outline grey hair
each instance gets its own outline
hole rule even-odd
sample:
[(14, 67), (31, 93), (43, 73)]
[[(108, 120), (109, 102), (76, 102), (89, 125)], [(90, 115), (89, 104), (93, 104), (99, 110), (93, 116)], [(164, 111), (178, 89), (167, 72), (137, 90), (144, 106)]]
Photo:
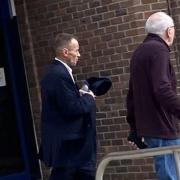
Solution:
[(166, 31), (168, 27), (174, 26), (174, 22), (172, 18), (170, 16), (163, 12), (159, 12), (152, 14), (147, 20), (145, 26), (145, 31), (146, 29), (147, 33), (152, 33), (157, 35), (162, 36), (165, 31)]
[(77, 37), (71, 34), (65, 33), (60, 33), (62, 34), (57, 34), (54, 40), (54, 50), (57, 54), (58, 51), (63, 49), (63, 48), (67, 47), (69, 43), (70, 43), (72, 39), (76, 39), (77, 41)]

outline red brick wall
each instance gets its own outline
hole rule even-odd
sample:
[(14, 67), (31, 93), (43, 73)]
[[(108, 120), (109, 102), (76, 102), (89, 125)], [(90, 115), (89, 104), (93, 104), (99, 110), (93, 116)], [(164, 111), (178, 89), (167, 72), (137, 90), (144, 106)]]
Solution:
[[(132, 147), (128, 144), (126, 139), (128, 132), (128, 126), (125, 119), (126, 111), (125, 102), (126, 94), (128, 89), (129, 69), (129, 61), (132, 53), (135, 48), (143, 39), (145, 35), (144, 24), (146, 17), (153, 12), (163, 10), (171, 13), (174, 18), (177, 31), (177, 36), (176, 41), (172, 49), (172, 61), (177, 71), (177, 64), (179, 64), (180, 38), (180, 20), (179, 11), (180, 5), (180, 1), (176, 0), (171, 0), (171, 4), (164, 0), (76, 0), (15, 0), (21, 35), (24, 55), (33, 110), (34, 119), (37, 125), (37, 133), (39, 138), (40, 108), (39, 83), (44, 67), (48, 64), (53, 56), (51, 49), (51, 41), (54, 35), (58, 32), (66, 32), (73, 33), (79, 37), (81, 57), (77, 67), (73, 70), (75, 77), (79, 84), (86, 78), (92, 76), (107, 76), (111, 78), (113, 83), (113, 87), (105, 96), (97, 98), (97, 131), (98, 161), (107, 153), (115, 151), (123, 151), (132, 150)], [(105, 179), (117, 180), (132, 180), (155, 179), (151, 158), (146, 159), (130, 160), (126, 160), (110, 163), (106, 171)]]
[(176, 36), (173, 48), (174, 48), (175, 53), (174, 54), (172, 57), (173, 58), (175, 58), (175, 67), (177, 72), (178, 82), (178, 91), (180, 94), (180, 75), (179, 77), (180, 73), (179, 75), (180, 69), (180, 1), (178, 0), (169, 0), (169, 8), (172, 16), (175, 22)]

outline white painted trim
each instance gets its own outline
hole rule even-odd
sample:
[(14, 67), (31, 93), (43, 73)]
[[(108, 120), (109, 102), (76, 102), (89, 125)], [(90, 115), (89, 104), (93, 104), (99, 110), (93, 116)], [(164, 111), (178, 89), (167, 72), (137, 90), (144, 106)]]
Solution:
[(14, 0), (9, 0), (10, 4), (11, 18), (12, 16), (12, 18), (16, 16), (16, 12), (15, 7)]

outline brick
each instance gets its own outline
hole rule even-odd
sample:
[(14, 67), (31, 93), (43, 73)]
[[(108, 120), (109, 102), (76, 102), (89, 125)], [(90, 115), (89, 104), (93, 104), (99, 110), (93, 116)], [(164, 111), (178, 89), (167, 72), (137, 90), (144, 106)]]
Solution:
[(77, 11), (76, 7), (75, 6), (73, 7), (66, 8), (66, 12), (68, 13), (72, 13)]
[(137, 48), (139, 44), (138, 43), (136, 44), (128, 45), (128, 51), (132, 51), (136, 48)]
[(102, 15), (96, 15), (91, 17), (93, 22), (100, 21), (102, 20)]
[(105, 112), (110, 111), (111, 110), (110, 106), (105, 105), (107, 106), (103, 105), (105, 106), (100, 106), (99, 109), (100, 111)]
[(94, 35), (101, 35), (105, 34), (105, 29), (103, 28), (99, 28), (99, 29), (94, 31)]
[(107, 57), (102, 56), (104, 57), (98, 57), (98, 63), (100, 64), (104, 63), (102, 64), (109, 62), (110, 61), (109, 57), (105, 56)]
[(143, 19), (144, 21), (144, 14), (141, 12), (137, 12), (134, 14), (128, 14), (127, 16), (123, 16), (123, 22), (133, 22), (134, 20), (138, 20)]
[(151, 6), (148, 4), (146, 5), (136, 6), (128, 8), (128, 13), (131, 13), (129, 14), (133, 13), (146, 11), (150, 11), (151, 10)]
[(85, 16), (91, 16), (95, 14), (95, 9), (88, 9), (84, 11)]
[(146, 4), (157, 3), (159, 1), (157, 0), (142, 0), (142, 4)]
[(105, 173), (115, 173), (115, 171), (113, 167), (108, 167), (105, 169)]
[(125, 37), (125, 33), (123, 32), (118, 32), (113, 34), (113, 38), (118, 39), (124, 37)]
[(98, 24), (96, 23), (90, 23), (92, 24), (88, 24), (87, 27), (88, 30), (94, 30), (98, 29)]
[(90, 66), (86, 67), (85, 66), (82, 70), (82, 73), (88, 72), (92, 72), (92, 67)]
[(132, 160), (128, 160), (130, 159), (126, 160), (122, 160), (121, 163), (123, 165), (131, 165), (132, 164)]
[(78, 6), (77, 10), (80, 11), (88, 10), (88, 4), (87, 3), (85, 4), (80, 3), (80, 6)]
[(91, 8), (94, 8), (100, 6), (100, 2), (98, 1), (96, 1), (92, 2), (92, 0), (89, 4), (90, 9)]
[(114, 12), (116, 12), (116, 16), (122, 16), (127, 15), (127, 10), (125, 9), (119, 9)]
[(101, 0), (102, 5), (107, 5), (112, 3), (114, 1), (112, 0)]
[(161, 3), (152, 4), (152, 10), (158, 10), (159, 9), (160, 10), (168, 8), (167, 7), (167, 2), (159, 2)]
[(110, 11), (115, 10), (119, 10), (120, 8), (120, 4), (118, 3), (114, 3), (109, 5), (109, 9)]
[(84, 17), (84, 13), (82, 12), (77, 12), (73, 13), (73, 19), (81, 19), (79, 18)]
[(110, 33), (117, 32), (117, 26), (111, 26), (106, 28), (106, 33)]
[(98, 43), (95, 45), (97, 50), (100, 49), (107, 49), (107, 44), (103, 42), (104, 43)]
[(53, 11), (57, 9), (58, 8), (58, 4), (56, 3), (54, 4), (50, 4), (52, 5), (47, 6), (47, 11)]
[(115, 17), (115, 12), (108, 12), (103, 14), (103, 19), (105, 20), (110, 19), (110, 22), (112, 18)]
[(104, 71), (100, 71), (100, 76), (104, 77), (102, 76), (106, 77), (107, 75), (107, 77), (111, 75), (111, 73), (112, 75), (111, 70), (102, 70)]
[(145, 165), (141, 167), (143, 171), (148, 172), (146, 171), (150, 172), (148, 171), (153, 171), (153, 169), (152, 165)]
[(136, 166), (128, 166), (128, 172), (140, 172), (141, 171), (140, 167)]
[(114, 48), (111, 48), (103, 50), (103, 54), (104, 56), (109, 55), (115, 54), (113, 53), (115, 52)]
[(103, 13), (108, 11), (108, 10), (107, 6), (103, 6), (96, 8), (96, 10), (98, 14)]
[(112, 69), (112, 73), (113, 75), (122, 74), (123, 72), (123, 68), (115, 68), (117, 69)]
[(122, 58), (121, 54), (116, 54), (116, 53), (112, 55), (110, 59), (111, 59), (111, 62), (115, 61), (116, 62), (116, 64), (117, 67), (119, 63), (117, 63), (118, 61), (119, 62)]
[(91, 18), (89, 17), (84, 17), (80, 19), (80, 23), (87, 24), (91, 23)]
[(90, 38), (89, 41), (90, 44), (94, 44), (99, 43), (100, 39), (100, 37), (92, 37), (94, 38)]
[(126, 166), (123, 166), (115, 168), (117, 169), (117, 172), (122, 173), (128, 172), (128, 170)]
[(125, 45), (126, 44), (132, 44), (133, 42), (131, 37), (125, 37), (127, 38), (122, 38), (121, 40), (121, 44)]
[(141, 0), (132, 0), (134, 1), (130, 0), (126, 0), (128, 1), (124, 1), (120, 2), (120, 6), (121, 8), (125, 8), (139, 5), (141, 4)]
[(93, 57), (98, 57), (103, 55), (103, 54), (101, 50), (97, 51), (93, 51), (92, 54)]
[(103, 134), (97, 134), (97, 139), (99, 140), (103, 140)]
[(112, 40), (112, 34), (108, 34), (101, 37), (102, 42), (103, 41), (108, 41)]
[(74, 1), (69, 1), (70, 3), (69, 7), (70, 6), (75, 6), (82, 5), (82, 4), (81, 0), (76, 0)]
[(64, 22), (68, 21), (67, 22), (72, 20), (72, 14), (68, 15), (66, 15), (62, 17), (62, 21)]
[(54, 17), (56, 18), (52, 18), (49, 22), (50, 25), (55, 24), (61, 23), (62, 21), (62, 19), (58, 17)]
[(55, 16), (54, 12), (50, 11), (52, 12), (48, 12), (46, 15), (47, 19), (48, 18), (56, 17)]
[(142, 42), (144, 40), (145, 36), (146, 35), (141, 35), (133, 37), (133, 40), (136, 44), (138, 42)]
[(110, 21), (106, 20), (105, 21), (101, 21), (99, 22), (99, 26), (100, 28), (109, 26), (110, 25)]
[(82, 33), (82, 38), (89, 38), (93, 36), (92, 32), (88, 31), (86, 31)]
[(102, 140), (100, 143), (101, 146), (106, 146), (110, 145), (110, 142), (108, 141)]
[(60, 2), (59, 5), (60, 8), (64, 8), (69, 7), (70, 3), (67, 1), (63, 1), (65, 2)]
[(111, 63), (106, 63), (105, 65), (105, 69), (111, 69), (117, 67), (117, 63), (115, 62), (109, 62)]
[(141, 34), (145, 34), (145, 29), (144, 28), (141, 28), (137, 29), (133, 29), (126, 31), (126, 35), (129, 36), (135, 36)]
[(115, 134), (111, 132), (109, 133), (104, 133), (104, 138), (107, 139), (114, 139), (115, 138)]
[(146, 26), (145, 25), (145, 21), (143, 20), (137, 20), (132, 22), (131, 21), (130, 26), (133, 28), (137, 28)]
[(81, 25), (81, 26), (76, 27), (76, 32), (84, 32), (86, 30), (86, 26), (85, 25)]

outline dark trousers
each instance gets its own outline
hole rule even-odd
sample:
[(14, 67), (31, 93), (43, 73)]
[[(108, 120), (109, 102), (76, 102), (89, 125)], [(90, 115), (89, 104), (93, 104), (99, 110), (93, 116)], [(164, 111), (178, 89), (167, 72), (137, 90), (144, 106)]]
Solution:
[(84, 169), (74, 168), (53, 168), (51, 172), (51, 175), (49, 180), (95, 180), (95, 170)]

